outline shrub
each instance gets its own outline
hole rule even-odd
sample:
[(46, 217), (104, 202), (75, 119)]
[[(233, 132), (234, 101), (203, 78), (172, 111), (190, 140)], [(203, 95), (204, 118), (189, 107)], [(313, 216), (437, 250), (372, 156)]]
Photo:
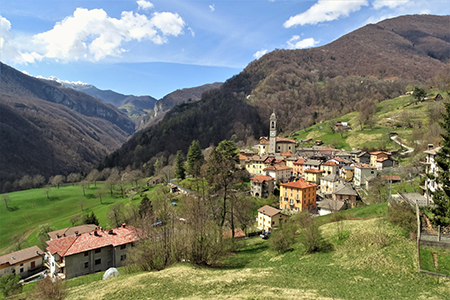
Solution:
[(22, 286), (19, 282), (21, 279), (20, 275), (10, 274), (9, 275), (5, 275), (1, 277), (0, 278), (0, 290), (2, 294), (6, 297), (13, 295), (18, 294), (22, 292)]
[(417, 221), (416, 214), (413, 208), (407, 203), (402, 202), (400, 203), (391, 203), (388, 208), (388, 212), (387, 215), (390, 222), (400, 227), (405, 230), (408, 235), (414, 235), (417, 230)]
[(35, 299), (44, 300), (61, 300), (65, 298), (67, 293), (67, 292), (63, 284), (60, 280), (57, 280), (53, 282), (50, 277), (47, 277), (37, 282), (36, 290), (34, 296)]
[(272, 233), (269, 242), (269, 247), (274, 250), (281, 254), (286, 252), (291, 249), (295, 241), (295, 234), (297, 227), (293, 222), (289, 222), (284, 224), (280, 222), (280, 228)]

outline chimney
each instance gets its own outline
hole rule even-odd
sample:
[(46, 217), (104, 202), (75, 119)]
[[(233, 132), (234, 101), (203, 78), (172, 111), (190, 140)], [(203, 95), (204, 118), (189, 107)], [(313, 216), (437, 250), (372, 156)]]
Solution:
[(122, 223), (121, 227), (124, 228), (126, 228), (126, 223)]
[(76, 231), (74, 232), (76, 237), (77, 236), (79, 235), (79, 231)]
[(433, 144), (428, 144), (428, 150), (431, 150), (433, 148)]

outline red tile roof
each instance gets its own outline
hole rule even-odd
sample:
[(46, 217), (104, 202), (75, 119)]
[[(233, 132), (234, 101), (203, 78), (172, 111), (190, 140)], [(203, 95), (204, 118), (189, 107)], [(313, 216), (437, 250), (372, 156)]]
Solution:
[(292, 164), (297, 165), (303, 165), (306, 160), (307, 159), (300, 158)]
[(289, 157), (293, 155), (291, 152), (281, 152), (280, 155), (283, 156)]
[(315, 169), (308, 169), (303, 172), (314, 173), (322, 173), (326, 171)]
[[(244, 232), (243, 232), (241, 228), (235, 228), (234, 231), (234, 237), (237, 238), (241, 238), (246, 236)], [(232, 231), (231, 229), (223, 232), (223, 237), (226, 238), (231, 238), (232, 236)]]
[(276, 166), (271, 166), (263, 169), (263, 171), (278, 171), (292, 169), (291, 167), (284, 166), (278, 165), (274, 165)]
[(382, 158), (377, 158), (376, 161), (378, 162), (382, 162), (386, 160), (392, 160), (388, 157), (380, 157)]
[(358, 164), (354, 166), (356, 167), (354, 168), (365, 169), (375, 169), (377, 168), (368, 164)]
[(306, 182), (308, 181), (299, 180), (295, 182), (293, 182), (283, 183), (282, 186), (287, 187), (295, 188), (299, 189), (303, 189), (311, 187), (317, 187), (318, 185), (314, 183)]
[(340, 165), (336, 162), (332, 161), (328, 161), (324, 163), (321, 165), (331, 166), (335, 166)]
[[(291, 139), (286, 138), (276, 137), (276, 142), (279, 143), (296, 143), (296, 141)], [(261, 145), (265, 145), (270, 144), (270, 141), (264, 141), (260, 142)]]
[(376, 151), (374, 152), (370, 152), (371, 155), (375, 155), (382, 154), (391, 155), (391, 153), (389, 152), (380, 151)]
[[(105, 231), (99, 229), (94, 231), (80, 234), (76, 236), (71, 236), (54, 240), (47, 241), (48, 246), (47, 249), (51, 254), (57, 253), (61, 256), (67, 256), (83, 252), (108, 246), (114, 246), (114, 247), (136, 241), (138, 240), (138, 234), (137, 229), (132, 226), (127, 225)], [(110, 230), (112, 234), (109, 234)]]
[(270, 181), (275, 179), (269, 176), (263, 175), (258, 175), (258, 176), (251, 178), (252, 182), (256, 182), (261, 183), (265, 181)]

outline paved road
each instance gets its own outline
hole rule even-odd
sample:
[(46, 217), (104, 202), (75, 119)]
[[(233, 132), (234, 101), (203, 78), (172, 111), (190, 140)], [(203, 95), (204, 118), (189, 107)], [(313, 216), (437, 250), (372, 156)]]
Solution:
[(397, 139), (398, 137), (397, 135), (389, 137), (394, 141), (394, 142), (407, 149), (407, 151), (399, 153), (402, 155), (406, 155), (412, 153), (414, 150), (414, 148), (412, 148), (404, 144), (403, 144)]

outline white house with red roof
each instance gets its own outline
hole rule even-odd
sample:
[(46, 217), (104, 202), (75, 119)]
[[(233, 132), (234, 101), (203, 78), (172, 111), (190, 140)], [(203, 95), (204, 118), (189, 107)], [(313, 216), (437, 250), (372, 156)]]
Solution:
[(68, 279), (88, 274), (106, 270), (111, 267), (120, 267), (125, 259), (128, 251), (139, 238), (137, 229), (132, 226), (122, 224), (122, 226), (104, 231), (101, 227), (97, 227), (95, 230), (83, 233), (80, 233), (47, 241), (48, 246), (47, 249), (48, 265), (52, 277), (58, 277), (64, 279)]

